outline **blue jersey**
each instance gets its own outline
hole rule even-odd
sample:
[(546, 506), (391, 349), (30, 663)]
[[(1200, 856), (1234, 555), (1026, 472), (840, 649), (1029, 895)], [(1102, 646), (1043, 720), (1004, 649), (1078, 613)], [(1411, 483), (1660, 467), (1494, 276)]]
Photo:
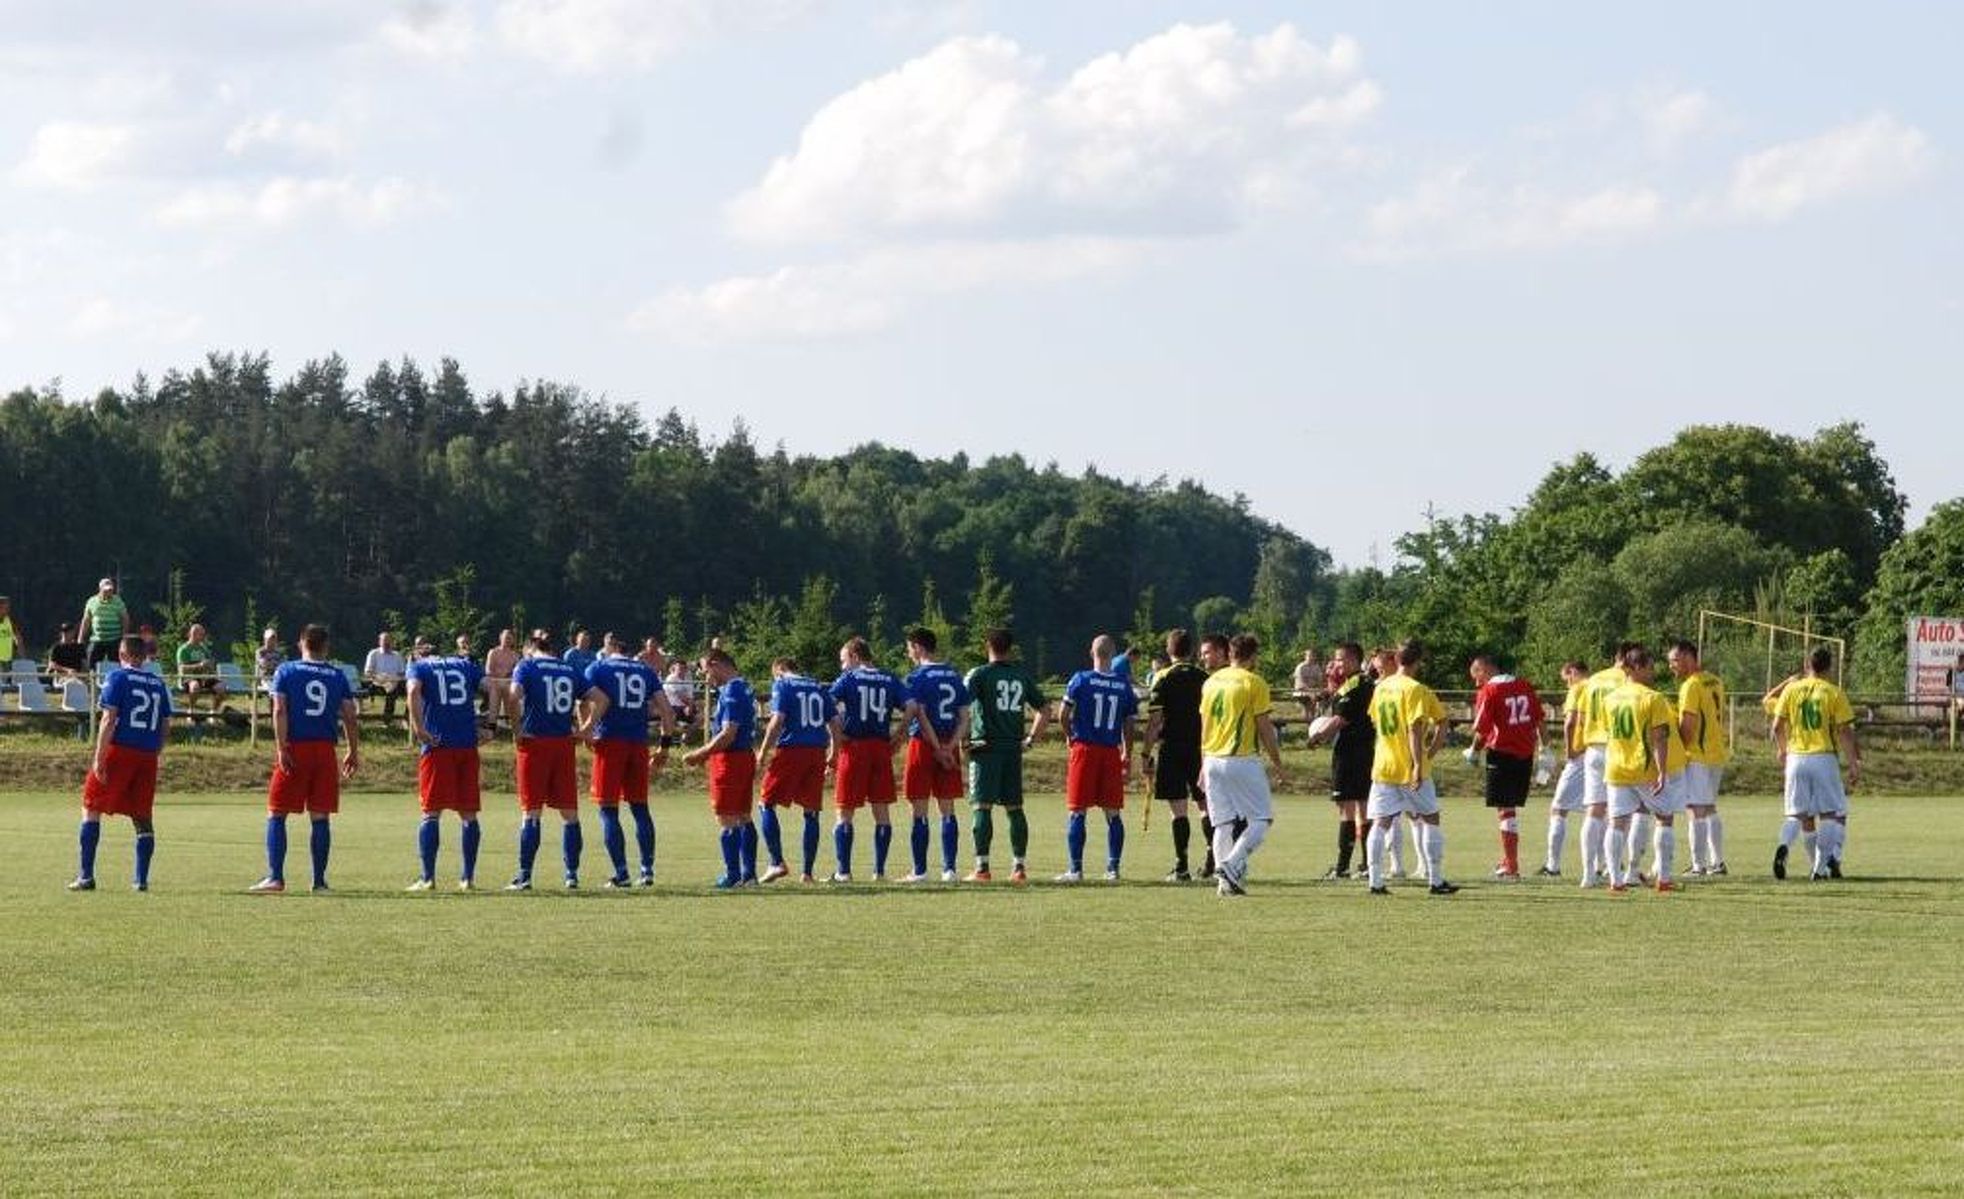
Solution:
[(587, 682), (606, 696), (610, 704), (599, 722), (598, 738), (645, 744), (649, 738), (649, 715), (652, 696), (660, 690), (660, 679), (651, 668), (637, 659), (625, 656), (606, 656), (596, 661), (587, 671)]
[(773, 684), (771, 694), (771, 711), (783, 717), (778, 744), (784, 747), (815, 747), (828, 745), (830, 738), (828, 726), (834, 712), (834, 706), (825, 689), (813, 680), (802, 676), (791, 675), (777, 679)]
[(466, 657), (433, 655), (415, 661), (408, 669), (406, 677), (409, 684), (418, 687), (423, 727), (441, 748), (475, 748), (478, 744), (475, 702), (481, 688), (483, 673), (479, 665)]
[(342, 704), (354, 696), (347, 677), (339, 668), (329, 663), (300, 660), (282, 663), (273, 676), (272, 689), (284, 702), (287, 719), (288, 741), (293, 742), (335, 742), (339, 732)]
[(118, 667), (110, 672), (99, 701), (101, 707), (115, 709), (118, 716), (111, 744), (131, 749), (154, 753), (161, 751), (165, 719), (173, 712), (167, 685), (158, 677), (147, 672)]
[(589, 688), (577, 668), (559, 658), (550, 656), (535, 656), (523, 659), (515, 669), (511, 682), (520, 689), (522, 699), (520, 733), (524, 737), (563, 738), (571, 735), (575, 710), (578, 701)]
[[(971, 704), (971, 696), (961, 675), (946, 663), (923, 663), (907, 676), (906, 685), (911, 701), (918, 705), (939, 738), (945, 741), (952, 736), (961, 718), (961, 710)], [(919, 720), (910, 721), (909, 735), (920, 737)]]
[(597, 655), (592, 650), (583, 650), (575, 647), (566, 649), (562, 656), (562, 660), (571, 667), (583, 678), (597, 659)]
[(1115, 673), (1084, 670), (1073, 675), (1065, 688), (1063, 700), (1071, 709), (1068, 729), (1069, 739), (1097, 745), (1117, 746), (1122, 743), (1122, 728), (1138, 709), (1137, 696), (1129, 684)]
[(1133, 680), (1132, 668), (1129, 651), (1114, 656), (1111, 673), (1129, 685)]
[(754, 694), (746, 680), (734, 676), (720, 688), (718, 702), (712, 714), (711, 737), (719, 736), (725, 728), (734, 727), (737, 733), (726, 749), (730, 751), (751, 750), (755, 741), (756, 703)]
[(847, 739), (854, 740), (890, 737), (890, 715), (904, 708), (908, 698), (907, 690), (898, 679), (878, 667), (862, 666), (846, 672), (833, 682), (828, 690), (831, 697), (841, 710), (842, 735)]

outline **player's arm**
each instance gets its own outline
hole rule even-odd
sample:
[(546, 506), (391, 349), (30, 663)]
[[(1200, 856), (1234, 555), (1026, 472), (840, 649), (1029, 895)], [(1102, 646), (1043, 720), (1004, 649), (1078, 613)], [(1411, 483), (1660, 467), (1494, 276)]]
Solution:
[(1025, 746), (1034, 746), (1042, 737), (1052, 719), (1050, 705), (1042, 703), (1035, 703), (1031, 705), (1036, 713), (1034, 720), (1025, 741)]
[(1665, 786), (1667, 777), (1669, 738), (1674, 734), (1669, 721), (1660, 721), (1651, 727), (1648, 733), (1651, 753), (1656, 764), (1656, 777), (1652, 789), (1652, 794), (1660, 794)]
[(344, 699), (341, 709), (341, 723), (347, 742), (347, 749), (343, 759), (341, 773), (344, 779), (352, 777), (359, 768), (359, 709), (357, 701), (351, 696)]
[(112, 742), (119, 719), (119, 708), (112, 706), (105, 706), (100, 709), (101, 716), (90, 771), (99, 780), (104, 779), (108, 749)]
[(919, 728), (921, 738), (935, 756), (939, 757), (942, 748), (939, 735), (928, 718), (926, 708), (916, 700), (909, 699), (903, 709), (903, 718), (899, 723), (903, 731), (911, 724)]
[(1842, 758), (1847, 764), (1848, 780), (1851, 786), (1858, 784), (1860, 780), (1862, 763), (1856, 731), (1852, 723), (1842, 723), (1837, 730), (1837, 737), (1841, 747)]
[(1564, 716), (1564, 750), (1566, 758), (1573, 759), (1581, 757), (1585, 749), (1581, 736), (1582, 714), (1579, 708), (1568, 711)]
[(1143, 759), (1145, 766), (1150, 769), (1154, 760), (1154, 747), (1158, 742), (1164, 721), (1162, 711), (1157, 708), (1149, 709), (1143, 737), (1144, 744)]
[(1128, 717), (1122, 721), (1121, 727), (1122, 739), (1121, 749), (1122, 761), (1126, 773), (1129, 778), (1133, 769), (1133, 761), (1138, 732), (1136, 719)]
[(289, 736), (290, 717), (287, 696), (277, 689), (272, 696), (272, 718), (277, 762), (280, 770), (290, 773), (294, 768)]
[(947, 749), (947, 763), (952, 766), (959, 763), (967, 749), (970, 709), (968, 704), (963, 704), (955, 710), (955, 723), (944, 743)]
[(1284, 772), (1279, 740), (1279, 734), (1271, 715), (1265, 712), (1255, 716), (1255, 728), (1258, 743), (1270, 763), (1272, 783), (1280, 787), (1284, 776)]
[(826, 761), (829, 770), (837, 759), (843, 740), (843, 736), (840, 718), (835, 708), (834, 714), (828, 719), (826, 726), (828, 738)]
[(420, 745), (435, 745), (435, 739), (428, 731), (423, 718), (421, 697), (423, 686), (420, 678), (413, 674), (406, 681), (406, 711), (412, 739)]
[(663, 688), (657, 685), (652, 694), (654, 709), (660, 718), (661, 738), (657, 751), (658, 758), (665, 758), (668, 747), (674, 743), (679, 727), (675, 711)]
[(1416, 787), (1423, 779), (1424, 766), (1430, 756), (1427, 749), (1428, 733), (1428, 722), (1421, 720), (1408, 723), (1406, 730), (1407, 747), (1412, 763), (1409, 785)]
[(600, 722), (611, 706), (610, 698), (602, 687), (595, 686), (590, 688), (584, 698), (585, 714), (577, 730), (577, 734), (581, 739), (591, 741)]
[(712, 754), (723, 750), (734, 744), (738, 727), (735, 721), (726, 721), (713, 738), (704, 744), (686, 754), (683, 760), (686, 765), (698, 765)]
[(1776, 750), (1776, 760), (1783, 763), (1787, 752), (1788, 736), (1788, 728), (1784, 711), (1776, 711), (1771, 730), (1771, 734)]
[(782, 735), (785, 726), (784, 713), (773, 710), (768, 720), (758, 752), (758, 768), (760, 773), (768, 763), (769, 758)]
[(1491, 744), (1493, 738), (1489, 722), (1491, 713), (1490, 697), (1484, 687), (1476, 694), (1473, 713), (1471, 739), (1468, 752), (1468, 760), (1476, 756), (1484, 744)]

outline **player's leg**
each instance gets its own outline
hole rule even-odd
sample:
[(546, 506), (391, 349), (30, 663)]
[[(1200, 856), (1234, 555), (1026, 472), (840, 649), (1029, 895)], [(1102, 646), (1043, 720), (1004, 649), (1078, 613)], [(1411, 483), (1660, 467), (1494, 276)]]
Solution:
[(74, 880), (68, 884), (68, 889), (76, 891), (95, 889), (95, 863), (100, 841), (101, 831), (100, 813), (85, 808), (78, 832), (78, 872)]
[(1126, 832), (1123, 814), (1128, 769), (1115, 750), (1107, 754), (1101, 754), (1098, 769), (1097, 795), (1098, 805), (1105, 817), (1107, 839), (1107, 866), (1104, 879), (1109, 882), (1119, 882)]
[(1066, 832), (1067, 870), (1056, 877), (1058, 882), (1074, 883), (1082, 880), (1082, 862), (1087, 836), (1087, 808), (1092, 806), (1094, 781), (1092, 763), (1085, 745), (1073, 743), (1068, 750), (1065, 792), (1067, 817)]
[(874, 882), (886, 882), (886, 870), (893, 839), (893, 827), (891, 821), (891, 802), (871, 802), (874, 820)]
[(529, 890), (536, 858), (542, 843), (542, 813), (539, 809), (522, 810), (517, 839), (518, 870), (506, 889), (514, 891)]
[(259, 893), (277, 893), (285, 891), (284, 864), (288, 850), (287, 815), (284, 811), (273, 811), (267, 816), (264, 840), (266, 863), (266, 873), (259, 882), (255, 884), (248, 890)]
[(627, 805), (634, 825), (639, 861), (638, 886), (647, 887), (653, 884), (655, 875), (656, 829), (649, 803), (650, 785), (650, 761), (647, 746), (636, 744), (625, 758), (625, 791), (623, 798)]
[[(1164, 880), (1170, 882), (1188, 882), (1191, 878), (1189, 859), (1191, 840), (1191, 819), (1189, 815), (1189, 801), (1183, 796), (1177, 798), (1168, 798), (1169, 822), (1175, 857), (1174, 864)], [(1159, 787), (1157, 779), (1153, 790), (1157, 794)]]
[(450, 778), (439, 766), (444, 751), (432, 747), (419, 755), (417, 764), (420, 819), (416, 837), (419, 866), (418, 878), (407, 889), (414, 891), (427, 891), (434, 888), (436, 862), (440, 844), (440, 827), (439, 818), (442, 807), (450, 801)]
[(1724, 833), (1723, 820), (1717, 804), (1717, 794), (1722, 781), (1722, 772), (1717, 768), (1709, 768), (1706, 773), (1706, 790), (1703, 796), (1707, 802), (1705, 818), (1708, 874), (1722, 875), (1727, 873), (1724, 849)]
[[(909, 847), (912, 870), (900, 880), (904, 883), (919, 883), (927, 878), (928, 855), (931, 838), (929, 819), (929, 799), (924, 789), (917, 799), (912, 792), (915, 786), (925, 787), (925, 780), (917, 784), (910, 783), (908, 801), (911, 817), (909, 829)], [(910, 755), (913, 747), (921, 744), (916, 741), (910, 744)]]
[(1633, 814), (1630, 833), (1625, 846), (1625, 852), (1628, 858), (1625, 871), (1626, 878), (1632, 878), (1640, 884), (1647, 883), (1649, 874), (1655, 871), (1654, 861), (1650, 873), (1640, 869), (1644, 847), (1652, 841), (1654, 832), (1654, 818), (1647, 806)]
[(436, 865), (441, 840), (439, 812), (429, 811), (423, 814), (418, 829), (417, 841), (420, 870), (419, 876), (411, 889), (428, 890), (434, 887)]
[(835, 811), (835, 821), (833, 836), (836, 869), (830, 880), (838, 883), (851, 882), (851, 864), (854, 840), (854, 808), (839, 805)]
[(730, 813), (718, 813), (716, 817), (719, 827), (719, 843), (724, 869), (713, 885), (720, 890), (728, 890), (741, 886), (743, 879), (743, 870), (741, 861), (743, 837), (742, 823), (738, 817)]
[(1400, 808), (1395, 788), (1373, 781), (1366, 804), (1366, 813), (1370, 821), (1365, 841), (1365, 861), (1368, 886), (1372, 894), (1388, 894), (1386, 880), (1389, 852), (1387, 841), (1395, 836), (1395, 819)]
[(952, 791), (949, 777), (945, 772), (937, 776), (940, 781), (936, 800), (940, 814), (940, 842), (942, 865), (942, 882), (955, 881), (960, 845), (960, 823), (955, 813), (954, 800), (960, 795), (961, 777), (957, 767), (952, 775)]
[(134, 889), (140, 892), (148, 890), (150, 873), (154, 856), (156, 839), (153, 821), (149, 815), (138, 815), (131, 818), (134, 831), (134, 870), (133, 883)]
[(1237, 888), (1245, 889), (1251, 856), (1266, 839), (1273, 822), (1272, 798), (1266, 775), (1259, 761), (1253, 758), (1237, 758), (1228, 763), (1230, 770), (1217, 777), (1224, 780), (1220, 785), (1234, 787), (1233, 805), (1237, 816), (1237, 833), (1228, 858), (1223, 861)]
[(459, 812), (461, 824), (460, 843), (461, 856), (459, 890), (474, 890), (475, 871), (482, 839), (482, 828), (476, 811)]
[(760, 882), (769, 883), (790, 873), (784, 857), (781, 825), (776, 806), (768, 797), (758, 807), (757, 826), (769, 867), (760, 875)]
[(1668, 813), (1658, 813), (1655, 818), (1653, 857), (1656, 872), (1655, 883), (1658, 890), (1665, 891), (1674, 889), (1674, 870), (1676, 843), (1675, 815)]
[(1788, 755), (1783, 774), (1783, 819), (1778, 835), (1772, 865), (1772, 873), (1775, 878), (1783, 880), (1787, 875), (1787, 864), (1792, 844), (1801, 833), (1802, 825), (1811, 797), (1805, 794), (1805, 783), (1797, 769), (1800, 759), (1795, 755)]
[(583, 851), (583, 831), (576, 804), (559, 809), (561, 828), (561, 848), (564, 886), (568, 889), (578, 889), (580, 864)]
[(314, 891), (326, 891), (330, 889), (327, 878), (327, 872), (332, 846), (331, 815), (324, 812), (309, 813), (309, 850), (312, 873), (311, 886)]

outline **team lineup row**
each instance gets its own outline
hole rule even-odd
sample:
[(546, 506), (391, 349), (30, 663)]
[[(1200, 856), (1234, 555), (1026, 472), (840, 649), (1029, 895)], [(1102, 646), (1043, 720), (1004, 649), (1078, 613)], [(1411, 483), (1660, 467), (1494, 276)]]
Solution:
[[(1119, 878), (1125, 842), (1124, 804), (1139, 735), (1140, 697), (1113, 665), (1113, 639), (1100, 635), (1053, 709), (1037, 682), (1015, 661), (1009, 632), (989, 634), (986, 664), (963, 675), (938, 658), (934, 632), (917, 628), (906, 641), (913, 668), (903, 680), (873, 664), (863, 638), (842, 645), (837, 679), (821, 685), (790, 659), (777, 659), (760, 742), (757, 698), (726, 652), (711, 648), (697, 664), (716, 692), (708, 741), (683, 759), (705, 769), (725, 867), (714, 886), (735, 889), (788, 877), (779, 809), (802, 809), (801, 880), (815, 882), (824, 790), (832, 778), (834, 882), (851, 882), (857, 810), (873, 809), (873, 878), (886, 880), (896, 799), (912, 807), (909, 884), (929, 879), (930, 807), (939, 807), (942, 881), (955, 881), (960, 842), (955, 800), (973, 804), (973, 882), (990, 882), (994, 808), (1006, 813), (1015, 882), (1027, 879), (1028, 827), (1022, 808), (1022, 755), (1055, 719), (1066, 729), (1067, 869), (1057, 881), (1082, 881), (1090, 811), (1104, 815), (1107, 880)], [(612, 888), (653, 884), (655, 844), (648, 780), (675, 743), (676, 722), (655, 672), (610, 636), (601, 657), (582, 672), (558, 657), (550, 632), (536, 630), (508, 688), (517, 709), (518, 870), (507, 889), (531, 889), (546, 808), (560, 814), (564, 885), (578, 887), (582, 846), (575, 745), (592, 747), (589, 795), (598, 807)], [(1716, 680), (1693, 668), (1679, 711), (1650, 687), (1651, 661), (1641, 646), (1624, 645), (1615, 665), (1584, 680), (1573, 666), (1564, 725), (1568, 761), (1557, 786), (1546, 875), (1558, 875), (1567, 812), (1586, 809), (1583, 884), (1627, 888), (1642, 817), (1656, 819), (1654, 876), (1660, 890), (1673, 889), (1674, 816), (1694, 812), (1694, 871), (1724, 872), (1715, 807), (1723, 734), (1713, 735)], [(1198, 873), (1224, 897), (1245, 894), (1248, 863), (1273, 822), (1271, 788), (1283, 769), (1268, 686), (1252, 669), (1259, 648), (1252, 637), (1200, 637), (1175, 630), (1145, 704), (1144, 763), (1153, 796), (1170, 804), (1175, 864), (1168, 881), (1190, 880), (1191, 805), (1199, 808), (1207, 860)], [(1330, 669), (1331, 714), (1311, 725), (1312, 742), (1331, 741), (1332, 795), (1340, 810), (1338, 878), (1361, 840), (1372, 893), (1386, 894), (1385, 873), (1402, 873), (1396, 819), (1409, 817), (1431, 892), (1454, 893), (1442, 870), (1444, 843), (1430, 765), (1447, 731), (1443, 706), (1414, 675), (1423, 650), (1410, 642), (1365, 668), (1358, 646), (1340, 646)], [(252, 891), (285, 891), (286, 818), (309, 816), (313, 888), (325, 889), (340, 783), (361, 765), (355, 699), (344, 674), (329, 663), (327, 631), (311, 625), (301, 635), (302, 659), (284, 664), (273, 679), (276, 760), (268, 790), (267, 873)], [(407, 709), (418, 758), (420, 872), (410, 890), (434, 890), (444, 810), (461, 820), (460, 888), (473, 890), (481, 836), (477, 697), (483, 668), (463, 657), (425, 657), (409, 668)], [(171, 697), (159, 679), (134, 668), (142, 651), (130, 638), (102, 693), (103, 718), (84, 788), (79, 871), (70, 889), (93, 890), (102, 815), (127, 815), (135, 825), (135, 887), (147, 890), (155, 847), (154, 796)], [(1486, 749), (1486, 802), (1499, 810), (1503, 857), (1497, 876), (1518, 878), (1516, 808), (1527, 799), (1543, 714), (1531, 687), (1477, 658), (1473, 750)], [(1772, 702), (1787, 761), (1789, 826), (1845, 827), (1846, 793), (1805, 760), (1834, 752), (1816, 745), (1823, 720), (1853, 747), (1845, 699), (1815, 672)], [(1823, 830), (1815, 871), (1834, 870), (1840, 838)], [(627, 806), (639, 852), (639, 878), (630, 875), (621, 807)], [(897, 786), (892, 754), (904, 741), (905, 763)]]

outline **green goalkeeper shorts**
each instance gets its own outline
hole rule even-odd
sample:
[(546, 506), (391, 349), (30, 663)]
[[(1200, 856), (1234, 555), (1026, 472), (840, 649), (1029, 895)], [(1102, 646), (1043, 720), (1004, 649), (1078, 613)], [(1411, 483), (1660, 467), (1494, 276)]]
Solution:
[(992, 750), (971, 753), (968, 761), (967, 784), (968, 796), (972, 804), (1020, 807), (1023, 801), (1022, 756), (1020, 750), (1008, 752)]

